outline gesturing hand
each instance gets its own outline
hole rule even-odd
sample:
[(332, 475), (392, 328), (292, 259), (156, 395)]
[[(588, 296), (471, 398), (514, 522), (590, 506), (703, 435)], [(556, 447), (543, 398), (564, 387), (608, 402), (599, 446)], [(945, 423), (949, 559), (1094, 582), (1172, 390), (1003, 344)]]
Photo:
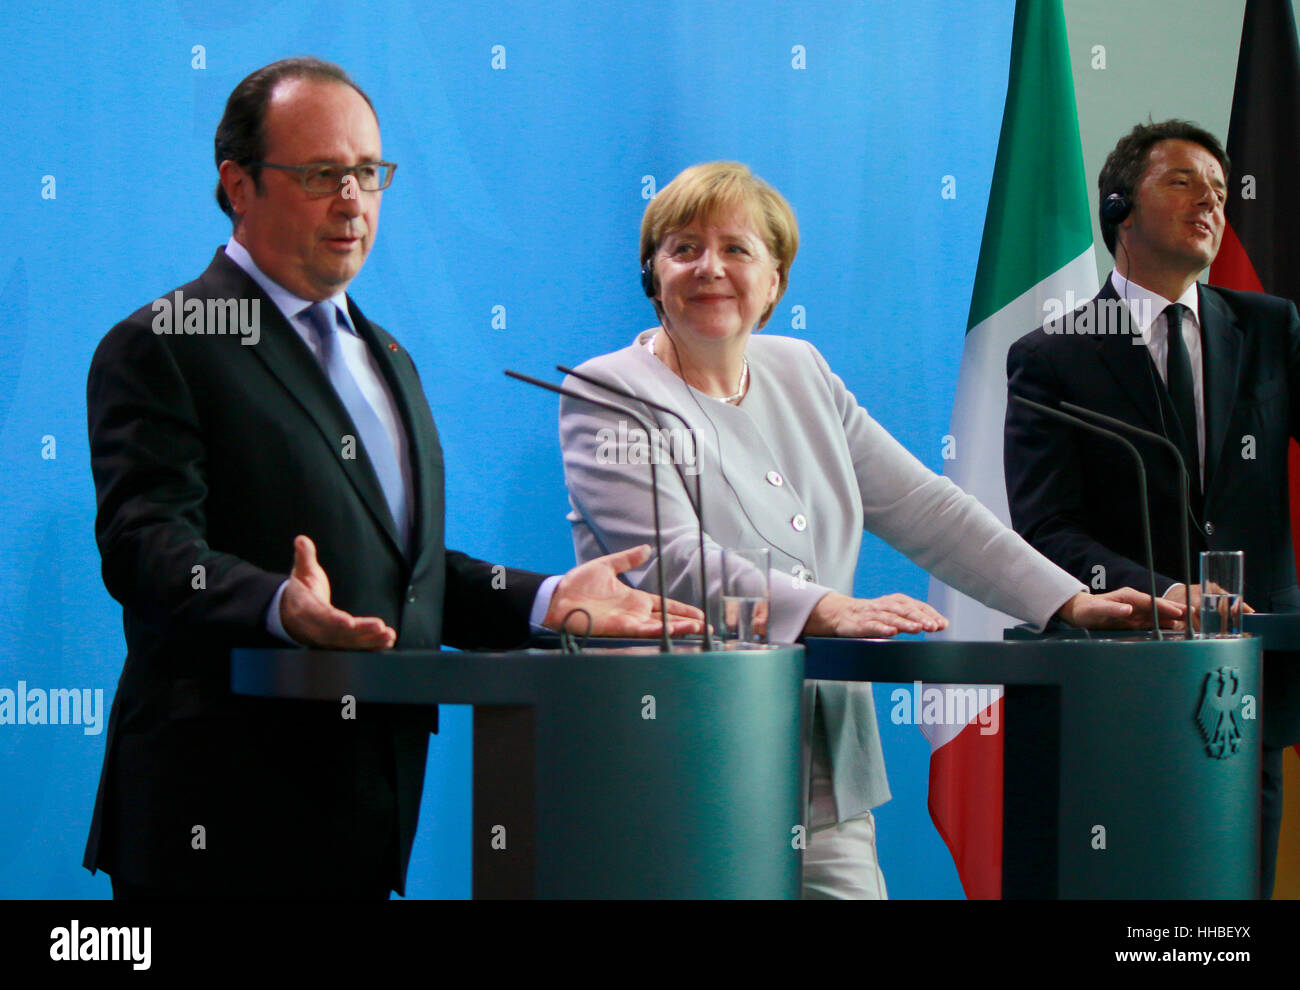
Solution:
[(284, 630), (296, 641), (306, 646), (350, 650), (379, 650), (392, 648), (396, 639), (396, 632), (381, 619), (374, 617), (359, 618), (332, 606), (329, 579), (317, 560), (315, 544), (306, 536), (299, 535), (294, 542), (294, 563), (289, 582), (280, 601), (280, 617)]
[(849, 637), (891, 637), (901, 632), (912, 633), (939, 631), (947, 627), (947, 620), (929, 605), (899, 593), (889, 595), (876, 599), (857, 599), (832, 592), (820, 599), (810, 614), (803, 631), (807, 635)]
[[(543, 623), (549, 629), (558, 630), (568, 614), (578, 607), (587, 611), (592, 619), (591, 636), (656, 636), (662, 628), (662, 616), (659, 597), (631, 587), (621, 581), (618, 574), (645, 563), (651, 555), (651, 547), (643, 545), (592, 560), (567, 572), (556, 587)], [(667, 603), (670, 636), (703, 632), (703, 614), (699, 609), (668, 599)]]

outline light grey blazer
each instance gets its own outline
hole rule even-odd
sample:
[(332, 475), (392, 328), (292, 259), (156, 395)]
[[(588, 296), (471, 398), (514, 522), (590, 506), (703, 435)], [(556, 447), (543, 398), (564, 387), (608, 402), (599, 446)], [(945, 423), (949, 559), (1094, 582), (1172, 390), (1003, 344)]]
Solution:
[[(676, 410), (693, 429), (703, 481), (703, 504), (710, 585), (716, 583), (719, 547), (771, 549), (771, 642), (794, 642), (817, 601), (830, 590), (851, 596), (863, 529), (873, 532), (944, 582), (996, 609), (1042, 627), (1065, 601), (1086, 587), (1038, 553), (951, 481), (930, 471), (870, 417), (809, 342), (765, 335), (751, 337), (746, 351), (751, 374), (746, 397), (735, 407), (693, 390), (645, 349), (648, 329), (630, 347), (586, 362), (580, 370)], [(560, 434), (576, 554), (579, 562), (654, 540), (647, 447), (635, 424), (616, 413), (567, 397), (560, 406)], [(811, 717), (820, 719), (825, 729), (838, 820), (846, 820), (887, 801), (889, 795), (870, 684), (810, 681)], [(700, 605), (697, 517), (685, 493), (696, 482), (688, 463), (659, 466), (661, 528), (668, 595)], [(681, 423), (641, 403), (625, 403), (655, 428), (681, 431)], [(655, 570), (648, 564), (626, 575), (638, 587), (657, 591)], [(565, 386), (616, 404), (623, 403), (570, 376)]]

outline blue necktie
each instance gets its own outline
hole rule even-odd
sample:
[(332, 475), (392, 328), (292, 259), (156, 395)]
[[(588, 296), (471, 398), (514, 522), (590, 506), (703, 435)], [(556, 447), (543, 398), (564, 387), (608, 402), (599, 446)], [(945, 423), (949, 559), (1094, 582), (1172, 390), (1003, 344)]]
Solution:
[(409, 524), (406, 493), (391, 436), (371, 404), (362, 393), (345, 360), (338, 339), (339, 332), (353, 332), (339, 323), (337, 307), (330, 300), (314, 304), (301, 313), (316, 334), (320, 345), (320, 359), (330, 381), (358, 431), (360, 443), (371, 461), (383, 491), (405, 551), (409, 549)]

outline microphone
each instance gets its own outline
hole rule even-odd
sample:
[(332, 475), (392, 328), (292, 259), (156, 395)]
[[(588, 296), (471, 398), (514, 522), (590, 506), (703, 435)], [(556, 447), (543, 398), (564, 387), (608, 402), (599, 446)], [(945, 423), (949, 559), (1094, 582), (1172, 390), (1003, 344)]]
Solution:
[(1049, 416), (1058, 419), (1099, 435), (1107, 437), (1121, 444), (1130, 452), (1137, 463), (1142, 523), (1152, 600), (1152, 618), (1156, 639), (1163, 639), (1159, 624), (1159, 618), (1155, 603), (1157, 597), (1150, 523), (1147, 501), (1147, 474), (1144, 461), (1134, 445), (1128, 440), (1119, 434), (1088, 422), (1077, 416), (1029, 399), (1013, 391), (1008, 391), (1011, 399)]
[(1180, 499), (1182, 514), (1181, 528), (1185, 585), (1187, 592), (1187, 606), (1189, 613), (1187, 617), (1186, 638), (1192, 639), (1191, 592), (1190, 540), (1186, 521), (1191, 515), (1189, 501), (1190, 478), (1182, 453), (1175, 444), (1166, 437), (1102, 413), (1062, 400), (1059, 407), (1079, 415), (1084, 415), (1109, 426), (1159, 443), (1172, 453), (1181, 475)]
[[(703, 643), (703, 650), (707, 652), (714, 650), (710, 625), (708, 621), (708, 587), (704, 533), (702, 491), (702, 466), (700, 462), (698, 445), (693, 445), (695, 458), (695, 498), (691, 500), (689, 486), (685, 486), (688, 500), (692, 501), (697, 517), (698, 541), (700, 557), (700, 580), (706, 618)], [(680, 421), (690, 434), (694, 432), (685, 419), (673, 409), (561, 364), (556, 364), (557, 370), (563, 374), (570, 375), (612, 394), (641, 403), (649, 407), (668, 414)]]
[[(665, 653), (673, 653), (671, 640), (668, 630), (668, 611), (666, 603), (659, 508), (656, 460), (651, 451), (650, 463), (652, 482), (652, 501), (656, 558), (656, 568), (658, 576), (662, 623), (660, 650)], [(507, 369), (504, 373), (509, 377), (568, 397), (578, 399), (627, 416), (636, 422), (646, 433), (648, 444), (651, 437), (650, 429), (638, 415), (619, 406), (597, 400), (568, 389)]]

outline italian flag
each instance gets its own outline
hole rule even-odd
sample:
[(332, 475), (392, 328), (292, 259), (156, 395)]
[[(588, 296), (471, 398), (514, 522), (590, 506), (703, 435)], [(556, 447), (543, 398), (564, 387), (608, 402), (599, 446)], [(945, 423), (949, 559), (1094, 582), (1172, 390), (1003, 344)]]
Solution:
[[(1246, 0), (1227, 147), (1232, 166), (1226, 213), (1227, 222), (1220, 249), (1208, 276), (1212, 284), (1245, 291), (1260, 291), (1290, 299), (1300, 307), (1300, 238), (1294, 226), (1300, 211), (1300, 193), (1292, 176), (1300, 156), (1300, 49), (1291, 0)], [(1299, 745), (1284, 752), (1284, 809), (1273, 898), (1300, 899), (1300, 749)], [(1293, 440), (1290, 451), (1291, 516), (1293, 541), (1300, 541), (1300, 451)], [(1300, 562), (1300, 543), (1295, 548)]]
[[(1084, 169), (1062, 0), (1018, 0), (1015, 11), (1008, 89), (950, 428), (955, 456), (946, 463), (945, 474), (1010, 525), (1002, 463), (1006, 386), (1006, 354), (1012, 342), (1045, 322), (1047, 301), (1071, 308), (1093, 297), (1098, 289), (1087, 183)], [(1002, 833), (1002, 735), (980, 735), (978, 726), (923, 726), (931, 745), (929, 807), (934, 824), (949, 847), (968, 899), (1001, 897)], [(951, 621), (945, 637), (967, 640), (1001, 639), (1003, 630), (1020, 621), (996, 612), (933, 580), (928, 601)]]

